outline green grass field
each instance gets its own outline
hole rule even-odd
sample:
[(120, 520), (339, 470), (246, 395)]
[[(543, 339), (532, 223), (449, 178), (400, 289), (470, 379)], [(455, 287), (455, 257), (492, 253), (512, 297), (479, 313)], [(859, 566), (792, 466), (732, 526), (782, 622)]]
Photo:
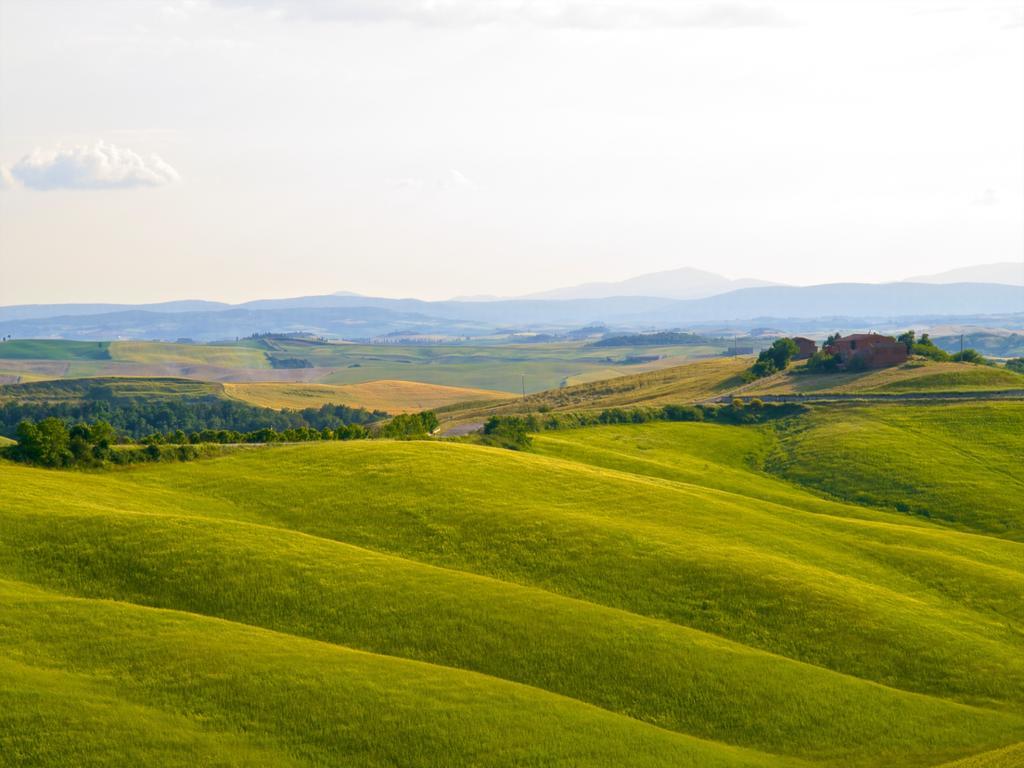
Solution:
[(111, 360), (110, 342), (93, 342), (54, 340), (8, 340), (0, 343), (0, 360), (59, 360), (63, 361), (80, 360)]
[[(101, 472), (50, 471), (0, 462), (0, 750), (23, 765), (665, 765), (933, 766), (966, 759), (965, 766), (1013, 765), (1024, 737), (1024, 551), (1003, 523), (1024, 520), (1024, 494), (993, 489), (1024, 462), (1024, 404), (817, 409), (793, 423), (750, 428), (698, 423), (616, 426), (541, 433), (532, 454), (447, 442), (330, 443), (258, 449), (202, 461)], [(940, 473), (945, 457), (927, 458), (958, 426), (971, 437), (956, 444), (979, 459), (963, 465), (976, 487), (965, 496), (958, 478)], [(908, 480), (889, 469), (916, 464), (917, 509), (897, 511), (888, 496), (859, 497), (879, 476), (901, 488)], [(876, 458), (842, 448), (842, 424), (881, 446)], [(839, 486), (827, 487), (838, 467), (858, 469)], [(992, 493), (986, 507), (967, 502), (983, 489)]]
[(891, 508), (981, 532), (1024, 541), (1024, 517), (1019, 513), (1024, 502), (1024, 408), (1012, 402), (934, 407), (835, 407), (816, 409), (812, 416), (789, 428), (769, 466), (784, 477), (856, 503)]

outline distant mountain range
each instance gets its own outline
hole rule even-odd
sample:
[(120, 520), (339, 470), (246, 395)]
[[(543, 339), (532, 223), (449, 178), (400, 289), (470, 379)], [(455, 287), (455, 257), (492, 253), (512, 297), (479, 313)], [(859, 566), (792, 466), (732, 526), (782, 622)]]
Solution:
[[(452, 301), (485, 301), (489, 302), (516, 299), (564, 300), (638, 296), (686, 300), (706, 298), (750, 287), (783, 286), (781, 283), (750, 278), (730, 279), (712, 272), (685, 267), (676, 269), (645, 274), (618, 282), (594, 282), (544, 291), (517, 297), (501, 297), (489, 295), (459, 297)], [(1010, 285), (1024, 285), (1024, 261), (985, 264), (966, 267), (936, 274), (906, 278), (900, 282), (939, 284), (958, 283), (994, 283)], [(348, 293), (338, 293), (337, 295), (355, 295)]]
[(972, 282), (977, 283), (998, 283), (1010, 285), (1024, 286), (1024, 261), (1018, 262), (999, 262), (955, 269), (935, 274), (907, 278), (904, 282), (928, 283), (933, 284), (960, 283)]
[(784, 286), (748, 287), (709, 297), (685, 300), (640, 296), (563, 299), (520, 299), (487, 301), (428, 301), (341, 295), (262, 300), (233, 305), (210, 302), (174, 302), (133, 306), (100, 304), (34, 305), (0, 308), (0, 336), (12, 335), (16, 338), (119, 339), (192, 339), (199, 341), (231, 339), (259, 332), (306, 332), (338, 338), (361, 339), (391, 334), (478, 336), (509, 330), (563, 330), (597, 322), (621, 329), (665, 329), (717, 323), (786, 326), (786, 321), (827, 320), (837, 328), (899, 321), (909, 323), (915, 318), (942, 319), (1024, 314), (1024, 288), (1012, 285), (971, 283), (933, 284), (904, 282), (883, 284), (830, 284), (804, 287)]
[(618, 282), (595, 282), (551, 290), (520, 297), (526, 299), (581, 299), (604, 298), (616, 296), (643, 296), (678, 299), (700, 299), (744, 288), (778, 285), (767, 281), (746, 278), (733, 280), (714, 273), (691, 268), (681, 268), (646, 274)]

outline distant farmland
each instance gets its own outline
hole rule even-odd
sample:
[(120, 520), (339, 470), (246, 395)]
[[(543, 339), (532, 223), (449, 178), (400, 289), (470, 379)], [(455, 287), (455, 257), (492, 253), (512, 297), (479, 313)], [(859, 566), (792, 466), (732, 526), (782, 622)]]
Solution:
[(0, 343), (0, 375), (8, 382), (101, 376), (172, 377), (210, 381), (244, 383), (265, 382), (343, 385), (380, 381), (411, 381), (434, 385), (501, 392), (539, 391), (583, 381), (600, 380), (668, 367), (691, 360), (720, 355), (726, 347), (693, 345), (593, 348), (583, 342), (369, 345), (302, 340), (285, 337), (273, 337), (210, 345), (160, 342), (116, 342), (16, 341)]
[(427, 384), (410, 381), (389, 381), (385, 380), (346, 385), (254, 383), (226, 383), (223, 390), (230, 397), (264, 407), (299, 409), (319, 406), (326, 403), (347, 405), (392, 413), (403, 413), (434, 409), (462, 402), (505, 399), (513, 397), (512, 393), (469, 388)]

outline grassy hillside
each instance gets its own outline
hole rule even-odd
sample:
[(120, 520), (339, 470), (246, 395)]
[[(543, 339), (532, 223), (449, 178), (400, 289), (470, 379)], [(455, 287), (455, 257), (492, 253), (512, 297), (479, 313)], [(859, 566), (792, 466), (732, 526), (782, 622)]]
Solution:
[(726, 357), (695, 361), (647, 372), (547, 390), (501, 403), (489, 403), (483, 406), (463, 405), (444, 410), (440, 415), (446, 423), (481, 421), (494, 414), (525, 413), (589, 410), (623, 406), (696, 402), (723, 394), (743, 384), (740, 375), (750, 366), (752, 359), (745, 357)]
[(783, 430), (783, 439), (769, 464), (772, 470), (789, 479), (816, 488), (852, 502), (889, 508), (1024, 542), (1024, 472), (1024, 406), (1018, 403), (987, 403), (929, 407), (836, 407), (815, 409), (812, 415)]
[(514, 396), (510, 393), (461, 387), (451, 387), (407, 381), (382, 380), (348, 385), (292, 384), (265, 383), (225, 384), (224, 389), (227, 396), (263, 407), (301, 409), (328, 404), (343, 404), (391, 413), (404, 413), (430, 410), (456, 403), (486, 400), (506, 399)]
[[(1024, 560), (1020, 543), (958, 531), (923, 517), (830, 499), (762, 469), (791, 437), (789, 431), (692, 423), (593, 428), (538, 435), (535, 455), (438, 442), (321, 444), (257, 450), (206, 461), (102, 473), (44, 471), (0, 462), (0, 616), (0, 663), (12, 672), (0, 678), (0, 734), (37, 764), (101, 763), (119, 748), (136, 749), (148, 762), (174, 764), (201, 755), (212, 764), (451, 764), (932, 766), (1024, 741)], [(1000, 439), (1016, 426), (1022, 407), (1004, 404), (1002, 417), (973, 424), (979, 444)], [(934, 433), (902, 431), (905, 453), (934, 442)], [(1004, 443), (1007, 462), (1022, 458), (1018, 439)], [(1019, 496), (1004, 501), (1013, 516), (1024, 517)], [(109, 725), (76, 737), (89, 721)]]
[[(19, 765), (325, 765), (388, 766), (392, 765), (433, 766), (440, 756), (464, 764), (503, 766), (520, 762), (605, 765), (764, 766), (770, 763), (762, 756), (674, 734), (537, 690), (461, 671), (371, 654), (186, 613), (162, 611), (98, 600), (72, 600), (15, 584), (0, 583), (0, 602), (6, 620), (0, 630), (4, 674), (0, 689), (0, 733), (4, 734), (4, 756)], [(61, 726), (42, 734), (37, 729), (40, 722)]]
[(836, 373), (808, 374), (803, 372), (804, 363), (799, 363), (782, 373), (757, 382), (743, 389), (744, 396), (755, 396), (759, 394), (842, 393), (965, 391), (978, 391), (1012, 389), (1024, 389), (1024, 375), (1000, 368), (962, 363), (924, 361), (916, 360), (900, 366), (856, 373)]

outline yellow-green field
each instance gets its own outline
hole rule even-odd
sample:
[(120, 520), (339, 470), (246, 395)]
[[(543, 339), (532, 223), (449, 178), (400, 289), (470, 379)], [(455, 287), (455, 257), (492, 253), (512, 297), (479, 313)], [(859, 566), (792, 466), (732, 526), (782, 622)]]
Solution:
[(298, 409), (317, 407), (326, 404), (342, 404), (395, 414), (429, 410), (464, 402), (506, 399), (514, 396), (510, 393), (461, 387), (452, 387), (408, 381), (383, 380), (347, 385), (257, 383), (224, 383), (224, 390), (227, 396), (262, 407)]
[(991, 751), (943, 765), (941, 768), (1018, 768), (1024, 764), (1024, 742), (1004, 748)]
[(812, 374), (801, 373), (804, 363), (797, 363), (789, 370), (757, 382), (743, 389), (743, 395), (775, 394), (858, 393), (887, 393), (946, 391), (981, 391), (1011, 389), (1024, 389), (1024, 375), (1001, 368), (962, 363), (915, 360), (903, 365), (858, 373), (834, 373)]
[[(1013, 765), (1024, 737), (1024, 547), (1015, 534), (1023, 517), (1024, 404), (815, 408), (792, 423), (739, 427), (705, 423), (628, 425), (541, 433), (529, 453), (440, 441), (325, 443), (258, 449), (186, 464), (158, 464), (105, 472), (47, 471), (0, 461), (0, 754), (16, 765), (197, 765), (934, 766), (971, 757), (968, 767)], [(885, 493), (856, 501), (878, 486), (914, 492), (915, 508), (900, 512)], [(969, 459), (947, 474), (934, 446), (947, 443)], [(837, 466), (851, 470), (840, 486), (829, 485)], [(877, 458), (849, 448), (877, 444)]]
[(263, 353), (258, 350), (238, 345), (204, 345), (142, 341), (117, 341), (109, 343), (110, 358), (113, 362), (170, 365), (203, 365), (224, 368), (267, 369), (271, 367)]

